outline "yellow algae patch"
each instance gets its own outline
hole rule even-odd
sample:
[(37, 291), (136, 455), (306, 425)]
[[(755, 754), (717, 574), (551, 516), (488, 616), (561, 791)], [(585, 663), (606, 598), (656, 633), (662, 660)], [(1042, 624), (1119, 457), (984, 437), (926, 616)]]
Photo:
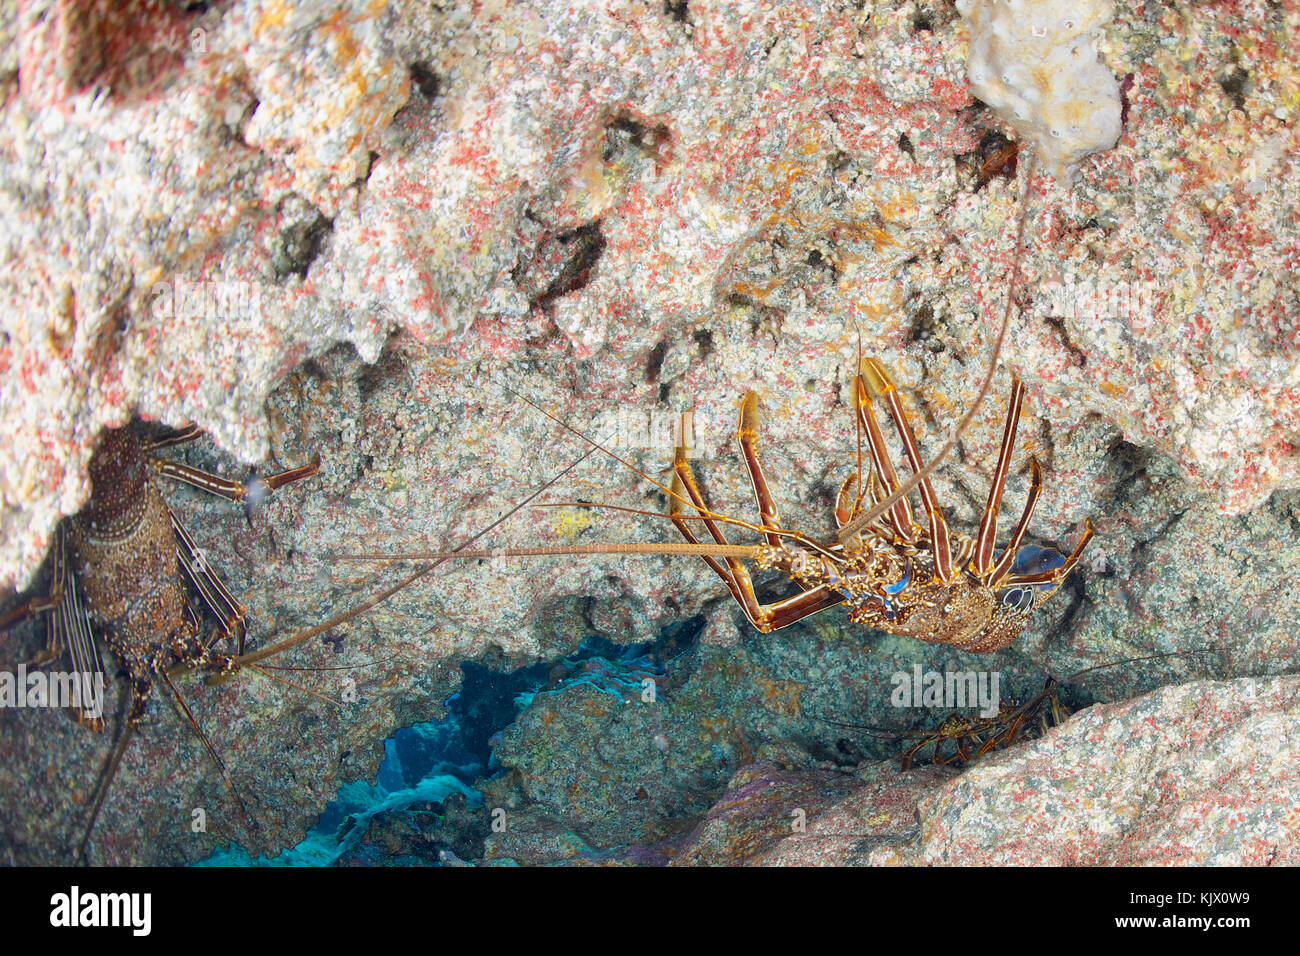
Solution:
[(256, 32), (260, 34), (268, 30), (283, 27), (288, 19), (288, 10), (285, 3), (273, 1), (267, 4), (257, 22)]
[(557, 509), (556, 515), (551, 525), (552, 532), (555, 537), (564, 541), (573, 541), (583, 531), (591, 527), (593, 523), (591, 513), (588, 509), (572, 508)]

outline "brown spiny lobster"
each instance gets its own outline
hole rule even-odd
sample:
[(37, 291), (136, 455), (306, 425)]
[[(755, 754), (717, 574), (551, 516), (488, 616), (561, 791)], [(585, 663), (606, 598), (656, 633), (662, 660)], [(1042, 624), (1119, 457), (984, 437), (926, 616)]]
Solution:
[[(102, 692), (104, 667), (96, 640), (97, 636), (124, 672), (131, 691), (125, 723), (103, 771), (76, 855), (83, 860), (99, 813), (133, 732), (145, 715), (155, 679), (166, 687), (202, 742), (243, 812), (243, 804), (220, 758), (177, 689), (171, 676), (186, 669), (228, 675), (241, 665), (248, 611), (236, 600), (155, 487), (154, 476), (165, 476), (250, 505), (275, 489), (317, 473), (319, 461), (245, 483), (232, 481), (155, 455), (158, 450), (194, 439), (200, 433), (195, 425), (157, 437), (147, 437), (137, 423), (102, 432), (89, 463), (91, 496), (82, 510), (59, 524), (52, 548), (49, 594), (28, 600), (0, 618), (0, 632), (35, 614), (47, 613), (47, 645), (37, 661), (48, 664), (66, 653), (75, 674), (97, 678), (87, 683)], [(102, 695), (78, 700), (76, 718), (94, 731), (104, 729)], [(216, 623), (207, 635), (186, 593), (191, 590)], [(233, 644), (234, 655), (218, 650), (220, 644)]]
[(1201, 648), (1125, 658), (1091, 666), (1077, 671), (1060, 680), (1049, 674), (1038, 693), (1018, 703), (1013, 700), (999, 700), (995, 714), (952, 712), (938, 724), (922, 730), (906, 731), (841, 722), (821, 717), (816, 719), (836, 726), (868, 732), (871, 736), (896, 742), (906, 739), (915, 741), (898, 754), (900, 770), (912, 769), (918, 755), (930, 748), (928, 762), (935, 765), (965, 766), (994, 751), (1008, 747), (1022, 739), (1040, 737), (1069, 718), (1074, 712), (1062, 702), (1060, 691), (1092, 672), (1122, 665), (1207, 654), (1209, 649)]

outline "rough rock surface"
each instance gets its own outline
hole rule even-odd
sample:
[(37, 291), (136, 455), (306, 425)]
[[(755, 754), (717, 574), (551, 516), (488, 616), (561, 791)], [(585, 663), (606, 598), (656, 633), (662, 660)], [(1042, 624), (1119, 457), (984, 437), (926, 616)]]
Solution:
[[(653, 476), (671, 461), (662, 423), (692, 406), (700, 473), (718, 509), (752, 517), (752, 501), (731, 440), (737, 399), (747, 386), (760, 393), (765, 461), (788, 523), (820, 534), (853, 455), (850, 390), (858, 343), (892, 369), (927, 450), (974, 400), (1009, 286), (1023, 177), (1005, 180), (980, 147), (1001, 124), (972, 101), (965, 77), (966, 30), (953, 15), (907, 3), (608, 3), (287, 5), (247, 0), (192, 14), (147, 4), (63, 3), (6, 14), (0, 145), (0, 415), (0, 583), (21, 586), (38, 566), (54, 522), (84, 498), (84, 467), (99, 427), (141, 415), (202, 424), (231, 455), (291, 464), (320, 451), (322, 474), (252, 517), (184, 490), (171, 500), (257, 620), (255, 645), (331, 616), (398, 572), (331, 564), (328, 551), (462, 541), (579, 457), (584, 447), (503, 387), (612, 442)], [(1047, 477), (1031, 535), (1059, 546), (1088, 514), (1099, 527), (1082, 569), (1005, 660), (1060, 675), (1125, 656), (1211, 646), (1216, 653), (1172, 665), (1166, 677), (1266, 675), (1296, 667), (1300, 513), (1300, 338), (1297, 281), (1297, 3), (1117, 6), (1099, 54), (1124, 87), (1128, 114), (1118, 146), (1085, 162), (1072, 191), (1034, 177), (1016, 307), (1002, 361), (1030, 386), (1016, 457), (1039, 456)], [(360, 705), (337, 709), (247, 672), (221, 687), (184, 686), (262, 828), (252, 847), (290, 844), (340, 782), (372, 772), (387, 732), (437, 713), (464, 657), (494, 654), (503, 667), (562, 655), (593, 630), (630, 642), (703, 609), (711, 613), (705, 643), (735, 645), (741, 637), (714, 575), (698, 561), (622, 558), (446, 567), (360, 620), (281, 664), (379, 663), (361, 670), (282, 675), (337, 697), (354, 681)], [(191, 809), (232, 803), (187, 724), (159, 697), (103, 811), (99, 859), (174, 861), (200, 856), (243, 826), (226, 810), (207, 835), (190, 832)], [(9, 855), (28, 861), (69, 846), (109, 742), (36, 711), (0, 713)], [(935, 483), (954, 527), (976, 523), (999, 440), (1006, 372)], [(570, 509), (526, 509), (490, 541), (535, 544), (672, 538), (662, 522)], [(663, 508), (651, 485), (597, 455), (564, 476), (550, 496)], [(1153, 685), (1099, 670), (1097, 695), (1116, 700)], [(229, 455), (193, 448), (190, 463), (237, 471)], [(1017, 512), (1027, 483), (1015, 477), (1005, 507)]]
[[(855, 775), (825, 771), (788, 772), (763, 763), (744, 768), (694, 832), (671, 849), (671, 860), (684, 863), (1024, 865), (1294, 865), (1300, 857), (1300, 766), (1291, 730), (1300, 704), (1300, 681), (1290, 679), (1175, 685), (1123, 704), (1088, 708), (1039, 740), (982, 759), (959, 776), (928, 766), (900, 774), (889, 764), (867, 764)], [(802, 829), (794, 833), (795, 812), (803, 810)]]

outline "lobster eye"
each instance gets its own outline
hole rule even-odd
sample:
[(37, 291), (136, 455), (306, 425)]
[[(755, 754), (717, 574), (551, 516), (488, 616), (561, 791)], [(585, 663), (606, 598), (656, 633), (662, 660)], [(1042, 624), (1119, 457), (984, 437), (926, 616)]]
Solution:
[(1016, 587), (999, 592), (1002, 604), (1014, 613), (1025, 614), (1033, 608), (1034, 587)]
[(1027, 575), (1053, 571), (1065, 565), (1065, 557), (1053, 549), (1041, 547), (1034, 545), (1024, 545), (1016, 554), (1011, 570), (1012, 574)]

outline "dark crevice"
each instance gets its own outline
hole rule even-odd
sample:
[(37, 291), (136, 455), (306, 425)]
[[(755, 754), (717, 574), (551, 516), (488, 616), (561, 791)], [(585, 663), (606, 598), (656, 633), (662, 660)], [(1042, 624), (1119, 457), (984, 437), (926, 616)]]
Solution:
[(701, 359), (706, 359), (714, 352), (714, 345), (712, 332), (706, 329), (701, 329), (692, 333), (692, 337), (699, 350)]
[(374, 363), (363, 366), (357, 377), (357, 385), (361, 407), (367, 406), (375, 392), (392, 380), (406, 376), (407, 370), (406, 362), (400, 351), (395, 349), (385, 348)]
[(1132, 543), (1132, 564), (1130, 576), (1134, 577), (1146, 568), (1151, 561), (1151, 557), (1149, 553), (1153, 546), (1173, 532), (1189, 509), (1185, 508), (1171, 513), (1149, 536), (1141, 539), (1135, 539)]
[(907, 342), (920, 344), (932, 352), (937, 353), (944, 351), (944, 345), (938, 333), (943, 320), (935, 315), (933, 308), (927, 303), (922, 302), (911, 314), (910, 320), (907, 331)]
[(934, 33), (954, 20), (959, 16), (954, 4), (950, 2), (942, 3), (917, 3), (910, 24), (910, 28), (913, 35), (925, 32)]
[(823, 255), (820, 251), (814, 249), (809, 251), (805, 259), (805, 264), (812, 267), (814, 271), (821, 274), (826, 281), (833, 285), (838, 283), (839, 270), (834, 262)]
[(1086, 605), (1091, 603), (1086, 592), (1086, 586), (1083, 575), (1079, 569), (1067, 576), (1060, 590), (1070, 593), (1070, 600), (1055, 627), (1058, 633), (1069, 634), (1075, 621), (1079, 618)]
[(762, 328), (766, 326), (778, 332), (784, 323), (785, 314), (784, 310), (762, 303), (748, 296), (738, 293), (732, 293), (727, 296), (725, 301), (728, 306), (742, 308), (747, 310), (751, 334), (757, 336)]
[(666, 340), (661, 340), (650, 352), (647, 358), (644, 382), (651, 384), (658, 380), (668, 349), (668, 344)]
[(318, 256), (323, 239), (333, 229), (333, 221), (314, 209), (314, 216), (289, 225), (281, 232), (273, 255), (272, 262), (276, 277), (279, 281), (293, 274), (305, 280), (311, 264)]
[(1017, 171), (1019, 146), (1017, 142), (1011, 140), (998, 131), (985, 129), (981, 134), (979, 142), (974, 150), (956, 156), (954, 160), (959, 173), (964, 175), (971, 184), (971, 192), (979, 192), (995, 178), (1014, 180)]
[(530, 307), (546, 310), (558, 299), (586, 286), (592, 277), (606, 245), (600, 219), (552, 236), (543, 238), (531, 252), (521, 256), (511, 273), (515, 282), (529, 297)]
[(234, 129), (230, 131), (231, 137), (242, 145), (248, 147), (246, 131), (248, 125), (260, 106), (260, 99), (253, 97), (243, 111)]
[(670, 162), (672, 154), (672, 136), (667, 124), (649, 122), (638, 117), (628, 110), (622, 109), (605, 125), (605, 137), (601, 153), (602, 161), (609, 165), (629, 165), (638, 157), (653, 160), (657, 172)]
[(562, 234), (555, 241), (569, 249), (570, 254), (559, 274), (550, 284), (537, 303), (544, 306), (556, 299), (584, 287), (589, 281), (606, 245), (606, 241), (601, 230), (601, 223), (597, 221)]
[(1118, 475), (1114, 493), (1117, 500), (1126, 501), (1131, 497), (1133, 486), (1148, 479), (1148, 469), (1153, 453), (1121, 439), (1113, 443), (1108, 450), (1110, 461)]
[(916, 159), (915, 152), (915, 148), (909, 136), (905, 133), (901, 133), (898, 138), (897, 143), (901, 151), (910, 157), (914, 162)]
[(433, 100), (441, 93), (442, 82), (439, 76), (425, 63), (417, 60), (409, 65), (409, 74), (413, 85), (426, 100)]
[(1250, 89), (1250, 74), (1238, 64), (1234, 64), (1227, 72), (1217, 77), (1217, 81), (1224, 93), (1233, 101), (1235, 108), (1245, 111), (1246, 95)]
[(1131, 102), (1129, 95), (1134, 86), (1135, 80), (1135, 74), (1129, 72), (1119, 86), (1119, 91), (1121, 102), (1121, 110), (1120, 121), (1122, 130), (1127, 129), (1127, 124), (1131, 106)]
[(1080, 348), (1073, 343), (1066, 329), (1063, 318), (1049, 315), (1044, 318), (1045, 323), (1055, 331), (1068, 352), (1074, 357), (1079, 368), (1084, 368), (1087, 364), (1087, 356)]

